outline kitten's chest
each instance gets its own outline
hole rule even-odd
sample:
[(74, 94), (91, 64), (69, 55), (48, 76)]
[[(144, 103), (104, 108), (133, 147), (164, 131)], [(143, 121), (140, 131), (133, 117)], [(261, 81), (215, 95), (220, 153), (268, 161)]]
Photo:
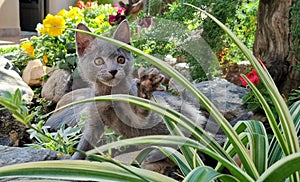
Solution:
[(126, 111), (124, 111), (124, 109), (117, 106), (115, 105), (118, 105), (118, 102), (107, 102), (103, 103), (98, 103), (97, 105), (97, 109), (101, 118), (102, 122), (107, 126), (115, 131), (120, 134), (124, 134), (122, 130), (124, 129), (124, 121), (127, 120), (126, 117)]

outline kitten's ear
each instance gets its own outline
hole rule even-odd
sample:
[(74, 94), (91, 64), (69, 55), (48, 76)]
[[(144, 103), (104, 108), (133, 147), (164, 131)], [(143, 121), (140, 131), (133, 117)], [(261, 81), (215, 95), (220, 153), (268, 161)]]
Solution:
[(119, 25), (113, 36), (113, 40), (114, 39), (121, 41), (125, 43), (130, 44), (130, 39), (131, 35), (130, 32), (130, 28), (127, 20), (123, 20)]
[[(94, 39), (96, 37), (88, 35), (83, 33), (77, 32), (76, 33), (76, 40), (77, 52), (79, 56), (83, 56), (83, 54), (85, 50)], [(78, 23), (77, 29), (78, 29), (91, 32), (84, 24), (80, 23), (79, 25)]]

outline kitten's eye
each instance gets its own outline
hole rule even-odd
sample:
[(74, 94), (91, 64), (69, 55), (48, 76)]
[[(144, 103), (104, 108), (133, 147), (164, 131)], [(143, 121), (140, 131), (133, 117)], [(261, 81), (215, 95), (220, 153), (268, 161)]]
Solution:
[(117, 58), (117, 62), (120, 64), (124, 64), (125, 62), (125, 57), (124, 56), (120, 56)]
[(94, 63), (97, 65), (101, 65), (105, 62), (104, 61), (102, 58), (98, 58), (94, 60)]

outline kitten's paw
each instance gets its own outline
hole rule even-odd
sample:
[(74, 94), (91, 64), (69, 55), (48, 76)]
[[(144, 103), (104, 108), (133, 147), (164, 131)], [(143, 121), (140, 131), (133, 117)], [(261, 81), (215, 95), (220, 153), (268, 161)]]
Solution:
[(163, 91), (165, 90), (161, 83), (164, 81), (164, 75), (160, 74), (159, 70), (155, 68), (151, 68), (150, 70), (146, 70), (146, 69), (142, 67), (138, 71), (139, 82), (137, 82), (138, 92), (138, 96), (146, 99), (150, 99), (151, 97), (152, 92), (157, 91)]

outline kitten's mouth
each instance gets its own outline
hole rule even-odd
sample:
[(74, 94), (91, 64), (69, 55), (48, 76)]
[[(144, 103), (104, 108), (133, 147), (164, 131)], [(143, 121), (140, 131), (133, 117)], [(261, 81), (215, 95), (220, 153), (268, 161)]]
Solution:
[(107, 86), (113, 87), (119, 84), (121, 80), (114, 77), (110, 79), (107, 79), (103, 80), (105, 79), (100, 79), (100, 82), (106, 85)]

